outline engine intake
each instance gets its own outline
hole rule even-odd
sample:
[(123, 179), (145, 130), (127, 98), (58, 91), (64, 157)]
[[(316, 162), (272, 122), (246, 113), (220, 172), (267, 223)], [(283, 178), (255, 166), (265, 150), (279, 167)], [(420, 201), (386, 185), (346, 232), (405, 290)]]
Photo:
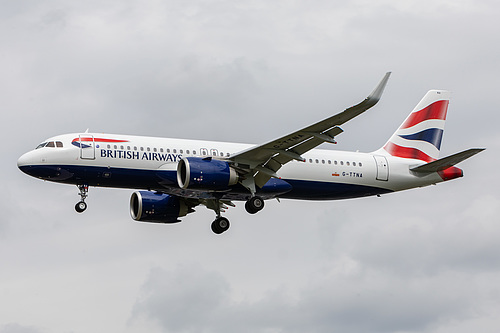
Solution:
[(179, 187), (186, 189), (217, 190), (225, 190), (230, 186), (238, 183), (238, 174), (227, 162), (210, 158), (188, 157), (180, 159), (177, 169), (177, 179)]
[(185, 201), (178, 197), (162, 193), (158, 193), (147, 191), (137, 191), (132, 194), (130, 201), (130, 212), (133, 219), (137, 221), (159, 223), (175, 223), (180, 222), (179, 217), (185, 216), (189, 213), (195, 211), (187, 205)]

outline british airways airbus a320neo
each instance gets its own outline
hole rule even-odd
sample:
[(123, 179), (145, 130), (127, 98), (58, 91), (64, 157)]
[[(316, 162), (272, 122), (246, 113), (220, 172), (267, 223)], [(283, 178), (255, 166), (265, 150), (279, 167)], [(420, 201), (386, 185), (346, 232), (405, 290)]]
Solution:
[(81, 199), (74, 208), (81, 213), (87, 208), (86, 200), (89, 186), (138, 189), (130, 198), (130, 210), (132, 218), (137, 221), (160, 223), (177, 223), (180, 218), (194, 211), (194, 206), (203, 205), (215, 212), (216, 217), (211, 226), (213, 232), (220, 234), (229, 229), (229, 220), (221, 215), (235, 201), (245, 201), (245, 209), (252, 215), (264, 208), (264, 200), (274, 199), (330, 200), (372, 196), (434, 184), (463, 176), (463, 171), (454, 165), (474, 155), (484, 149), (471, 149), (439, 159), (440, 149), (450, 95), (448, 91), (432, 90), (427, 93), (383, 147), (370, 153), (314, 149), (323, 143), (335, 143), (334, 137), (343, 132), (340, 126), (372, 107), (378, 102), (391, 73), (387, 73), (372, 93), (362, 102), (326, 119), (274, 140), (260, 145), (94, 133), (76, 133), (57, 136), (46, 140), (35, 149), (21, 156), (17, 165), (24, 173), (43, 180), (78, 185)]

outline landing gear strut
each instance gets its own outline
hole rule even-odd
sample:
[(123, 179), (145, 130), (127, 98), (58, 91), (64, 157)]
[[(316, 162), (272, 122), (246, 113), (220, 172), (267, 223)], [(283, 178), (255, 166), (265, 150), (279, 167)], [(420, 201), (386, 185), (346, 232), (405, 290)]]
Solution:
[[(227, 208), (226, 204), (235, 206), (229, 202), (221, 202), (220, 198), (210, 199), (206, 204), (207, 208), (214, 210), (216, 214), (216, 219), (212, 222), (211, 227), (212, 231), (216, 234), (221, 234), (229, 229), (230, 225), (229, 220), (226, 218), (221, 216), (221, 210), (223, 211)], [(245, 202), (245, 207), (248, 213), (253, 214), (257, 213), (264, 208), (264, 199), (258, 196), (253, 196)]]
[(220, 199), (215, 199), (213, 202), (213, 206), (209, 208), (211, 208), (215, 211), (216, 215), (216, 218), (211, 225), (211, 227), (212, 231), (216, 234), (220, 234), (228, 230), (230, 226), (229, 220), (226, 218), (221, 216), (221, 208), (224, 209), (228, 207), (223, 204), (221, 205)]
[(264, 201), (261, 197), (257, 196), (253, 196), (255, 197), (251, 197), (245, 204), (245, 208), (248, 213), (253, 214), (257, 213), (258, 212), (264, 208)]
[(81, 199), (82, 200), (75, 205), (75, 210), (79, 213), (80, 213), (84, 212), (87, 208), (87, 204), (85, 202), (86, 197), (87, 199), (88, 193), (88, 185), (77, 185), (80, 191), (79, 196), (80, 194)]

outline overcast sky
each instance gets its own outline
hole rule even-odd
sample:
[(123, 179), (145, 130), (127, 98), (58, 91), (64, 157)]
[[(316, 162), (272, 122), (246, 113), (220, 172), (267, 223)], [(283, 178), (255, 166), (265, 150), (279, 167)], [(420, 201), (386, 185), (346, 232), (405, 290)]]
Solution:
[[(433, 332), (437, 333), (492, 332), (500, 331), (500, 182), (497, 169), (500, 164), (498, 92), (500, 85), (500, 2), (491, 0), (273, 1), (194, 1), (129, 0), (125, 1), (0, 0), (0, 95), (2, 151), (0, 205), (0, 333), (101, 332)], [(89, 209), (82, 215), (73, 211), (79, 195), (76, 187), (39, 181), (20, 172), (15, 165), (18, 157), (47, 138), (58, 134), (86, 131), (256, 143), (263, 143), (340, 111), (364, 99), (388, 70), (394, 72), (379, 105), (345, 125), (336, 149), (370, 151), (380, 148), (429, 88), (453, 91), (442, 148), (443, 156), (473, 147), (487, 147), (486, 151), (461, 164), (466, 177), (435, 186), (372, 198), (328, 202), (270, 201), (259, 215), (247, 215), (241, 202), (226, 213), (233, 226), (219, 237), (209, 229), (214, 213), (202, 207), (173, 226), (136, 223), (129, 217), (128, 202), (132, 190), (90, 188)]]

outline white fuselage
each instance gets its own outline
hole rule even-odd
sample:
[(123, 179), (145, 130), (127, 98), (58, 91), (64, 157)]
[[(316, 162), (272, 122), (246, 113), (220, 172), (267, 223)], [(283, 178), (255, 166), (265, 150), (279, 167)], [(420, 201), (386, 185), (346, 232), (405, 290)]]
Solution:
[[(91, 133), (59, 135), (49, 139), (45, 143), (53, 143), (26, 153), (19, 159), (18, 164), (23, 171), (33, 176), (47, 180), (72, 184), (85, 184), (96, 186), (147, 189), (161, 191), (168, 193), (179, 193), (180, 189), (174, 180), (178, 162), (181, 158), (190, 156), (207, 157), (224, 160), (236, 153), (255, 146), (248, 144), (123, 135)], [(425, 186), (443, 181), (437, 172), (420, 177), (412, 174), (409, 169), (423, 163), (422, 161), (395, 157), (379, 152), (370, 153), (350, 152), (320, 149), (313, 149), (303, 155), (305, 162), (294, 160), (281, 168), (278, 173), (279, 178), (293, 185), (293, 190), (287, 193), (276, 195), (270, 193), (268, 197), (275, 196), (319, 200), (337, 199), (375, 195), (417, 187)], [(155, 177), (160, 173), (166, 176)], [(238, 196), (231, 198), (238, 200)]]

